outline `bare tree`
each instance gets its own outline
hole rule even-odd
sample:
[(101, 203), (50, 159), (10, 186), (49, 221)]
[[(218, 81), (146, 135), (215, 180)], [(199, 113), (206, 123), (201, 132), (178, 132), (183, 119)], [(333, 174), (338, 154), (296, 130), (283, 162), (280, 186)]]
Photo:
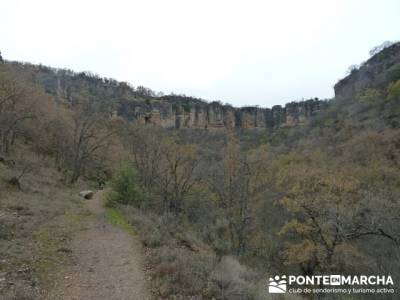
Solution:
[(247, 250), (249, 233), (249, 228), (251, 224), (251, 210), (255, 201), (260, 194), (259, 182), (258, 178), (260, 170), (256, 168), (257, 163), (251, 160), (240, 148), (240, 143), (236, 138), (230, 137), (225, 147), (222, 152), (222, 159), (220, 163), (216, 165), (214, 172), (209, 181), (210, 189), (217, 195), (219, 205), (225, 212), (229, 223), (230, 239), (234, 246), (233, 250), (236, 255), (240, 256), (245, 254)]
[(148, 126), (144, 127), (140, 126), (127, 127), (127, 132), (122, 138), (132, 156), (132, 160), (136, 169), (138, 172), (138, 177), (144, 189), (149, 192), (154, 188), (159, 176), (159, 169), (163, 151), (161, 141), (163, 140), (163, 136), (158, 128)]
[(390, 47), (392, 45), (396, 43), (391, 41), (390, 41), (386, 41), (381, 44), (374, 47), (369, 51), (369, 55), (372, 56), (373, 56), (386, 48)]
[(33, 107), (37, 104), (35, 97), (36, 97), (36, 93), (35, 89), (31, 87), (20, 77), (16, 74), (5, 69), (7, 67), (1, 67), (0, 70), (0, 153), (9, 153), (10, 147), (14, 142), (17, 134), (21, 129), (21, 124), (25, 121), (36, 117)]
[(162, 157), (160, 164), (160, 175), (157, 182), (160, 194), (163, 200), (164, 212), (178, 213), (182, 211), (183, 202), (186, 196), (189, 195), (196, 181), (194, 177), (195, 175), (195, 170), (199, 162), (195, 147), (192, 145), (178, 144), (174, 137), (163, 140)]
[(107, 118), (108, 112), (101, 106), (86, 99), (82, 99), (74, 108), (73, 121), (73, 134), (71, 152), (71, 167), (72, 173), (69, 181), (71, 184), (76, 182), (85, 170), (89, 162), (99, 160), (101, 151), (105, 149), (109, 145), (110, 139), (114, 134), (115, 132), (108, 127)]

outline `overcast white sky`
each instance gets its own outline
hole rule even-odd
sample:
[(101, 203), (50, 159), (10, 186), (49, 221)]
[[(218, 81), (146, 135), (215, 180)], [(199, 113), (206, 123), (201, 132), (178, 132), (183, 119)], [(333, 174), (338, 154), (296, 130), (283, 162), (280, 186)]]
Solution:
[(0, 50), (4, 58), (73, 69), (77, 71), (89, 70), (99, 75), (150, 87), (157, 91), (181, 93), (211, 100), (219, 100), (237, 105), (251, 105), (270, 106), (310, 97), (333, 97), (333, 84), (345, 74), (348, 66), (366, 60), (370, 49), (385, 40), (400, 40), (400, 0), (394, 0), (278, 0), (274, 1), (194, 0), (158, 0), (110, 1), (0, 0)]

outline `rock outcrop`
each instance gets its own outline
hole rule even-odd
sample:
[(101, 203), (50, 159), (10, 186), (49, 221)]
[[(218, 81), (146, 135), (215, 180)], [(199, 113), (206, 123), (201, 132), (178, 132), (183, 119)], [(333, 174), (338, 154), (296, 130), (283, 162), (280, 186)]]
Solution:
[(299, 124), (303, 124), (322, 109), (326, 102), (318, 99), (312, 99), (304, 101), (288, 103), (285, 107), (278, 105), (272, 107), (272, 108), (248, 107), (237, 108), (217, 102), (208, 103), (198, 99), (180, 96), (166, 96), (148, 101), (137, 101), (131, 100), (121, 101), (118, 109), (117, 114), (125, 119), (143, 124), (152, 124), (166, 128), (176, 128), (229, 129), (240, 128), (242, 129), (273, 128), (285, 126), (294, 126)]
[(74, 102), (77, 97), (88, 97), (97, 101), (112, 103), (115, 108), (115, 114), (133, 122), (144, 124), (153, 124), (165, 128), (231, 129), (256, 129), (275, 128), (285, 126), (293, 126), (307, 122), (314, 115), (327, 103), (316, 98), (299, 102), (291, 102), (284, 106), (276, 105), (271, 108), (249, 107), (236, 108), (232, 106), (218, 102), (207, 102), (201, 99), (173, 94), (164, 96), (160, 96), (149, 89), (142, 87), (135, 88), (127, 83), (118, 81), (108, 78), (102, 78), (89, 72), (76, 73), (70, 70), (62, 69), (56, 69), (40, 65), (23, 64), (16, 62), (10, 62), (14, 67), (31, 70), (35, 82), (41, 85), (47, 93), (53, 95), (57, 102), (61, 102), (69, 104)]

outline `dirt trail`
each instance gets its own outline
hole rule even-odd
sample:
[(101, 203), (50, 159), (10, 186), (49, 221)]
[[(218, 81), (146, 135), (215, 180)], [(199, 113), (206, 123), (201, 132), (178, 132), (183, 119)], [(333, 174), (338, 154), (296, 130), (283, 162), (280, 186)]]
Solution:
[(67, 270), (46, 299), (82, 299), (89, 300), (94, 299), (99, 300), (103, 299), (112, 300), (143, 300), (150, 299), (150, 294), (148, 291), (143, 268), (143, 262), (142, 249), (140, 244), (132, 235), (113, 225), (109, 224), (105, 218), (105, 210), (102, 204), (102, 199), (104, 192), (101, 191), (96, 193), (92, 200), (86, 200), (85, 205), (95, 216), (88, 226), (87, 230), (80, 232), (73, 241), (71, 247), (76, 263)]

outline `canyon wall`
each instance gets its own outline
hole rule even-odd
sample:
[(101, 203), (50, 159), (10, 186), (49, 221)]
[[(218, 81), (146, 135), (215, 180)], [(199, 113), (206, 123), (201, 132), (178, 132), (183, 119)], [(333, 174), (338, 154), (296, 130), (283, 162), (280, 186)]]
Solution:
[(133, 122), (138, 122), (142, 124), (152, 124), (166, 128), (189, 128), (216, 129), (220, 128), (227, 129), (242, 128), (240, 129), (272, 128), (302, 124), (318, 113), (326, 103), (325, 101), (314, 99), (298, 102), (289, 103), (284, 106), (276, 105), (271, 108), (248, 107), (236, 108), (229, 105), (224, 105), (218, 102), (213, 102), (209, 103), (195, 99), (182, 97), (176, 97), (172, 98), (167, 96), (149, 101), (137, 101), (133, 100), (121, 101), (117, 112), (118, 115)]
[(70, 105), (77, 99), (88, 99), (92, 101), (112, 103), (115, 108), (115, 114), (135, 123), (152, 124), (165, 128), (231, 129), (252, 129), (275, 128), (287, 126), (293, 126), (306, 123), (311, 117), (317, 114), (323, 107), (327, 105), (327, 101), (323, 101), (316, 98), (298, 102), (291, 102), (284, 106), (276, 105), (271, 108), (249, 107), (236, 108), (230, 105), (217, 102), (207, 102), (201, 99), (180, 95), (173, 94), (161, 96), (149, 89), (142, 87), (135, 88), (125, 82), (121, 82), (108, 78), (102, 78), (89, 72), (74, 73), (73, 71), (65, 69), (56, 69), (40, 65), (24, 64), (12, 61), (13, 66), (31, 70), (35, 82), (42, 86), (46, 92), (54, 96), (57, 102), (61, 102)]

